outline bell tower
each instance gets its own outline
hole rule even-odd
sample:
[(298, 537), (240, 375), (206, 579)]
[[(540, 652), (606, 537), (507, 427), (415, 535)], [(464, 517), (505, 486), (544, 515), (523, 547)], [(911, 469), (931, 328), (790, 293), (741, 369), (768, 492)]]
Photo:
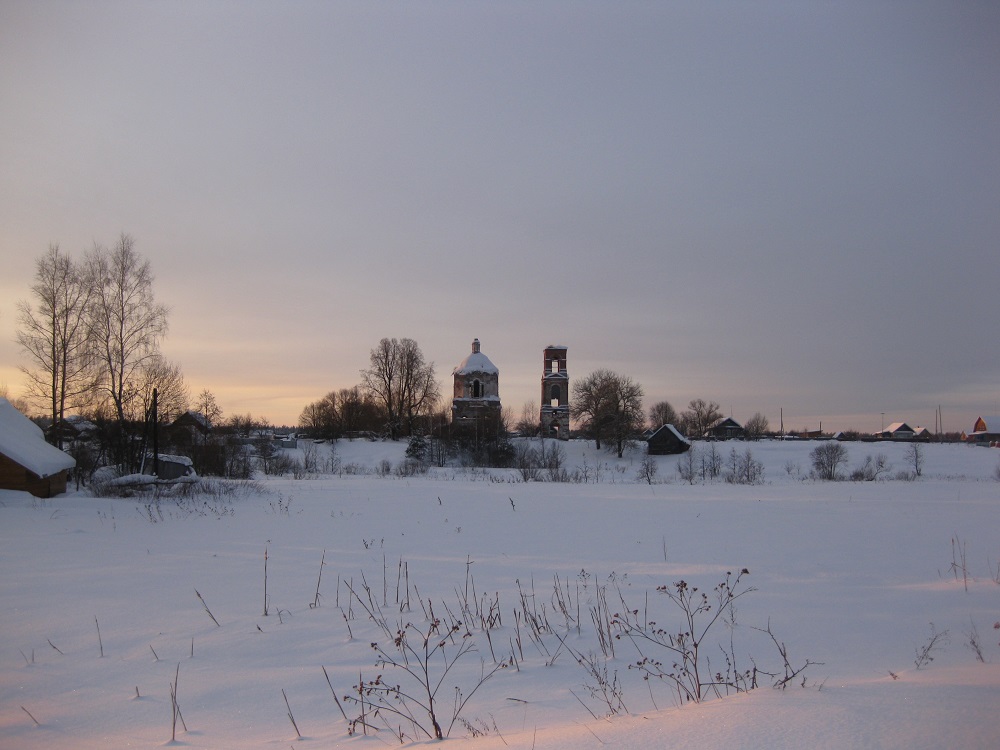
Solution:
[(569, 386), (567, 367), (567, 347), (550, 345), (545, 348), (543, 358), (543, 373), (541, 383), (541, 398), (540, 421), (542, 436), (568, 440), (570, 429)]

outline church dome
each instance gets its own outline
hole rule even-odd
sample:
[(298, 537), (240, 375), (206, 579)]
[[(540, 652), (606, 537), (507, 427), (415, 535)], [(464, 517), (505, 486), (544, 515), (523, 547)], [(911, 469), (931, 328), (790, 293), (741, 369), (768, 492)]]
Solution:
[(472, 344), (472, 351), (453, 371), (453, 375), (470, 375), (475, 373), (491, 375), (499, 375), (499, 370), (486, 355), (481, 352), (480, 347), (480, 343), (477, 337)]

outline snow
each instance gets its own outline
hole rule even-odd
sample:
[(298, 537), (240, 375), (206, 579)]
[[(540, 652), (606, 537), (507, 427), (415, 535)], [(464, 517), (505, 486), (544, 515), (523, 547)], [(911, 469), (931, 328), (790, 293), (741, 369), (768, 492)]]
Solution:
[(44, 478), (74, 467), (76, 462), (71, 456), (46, 442), (42, 430), (13, 406), (6, 398), (0, 397), (0, 452), (40, 478)]
[(477, 373), (493, 375), (499, 375), (499, 370), (486, 355), (481, 352), (480, 347), (480, 343), (478, 339), (473, 341), (472, 351), (453, 371), (453, 375), (465, 375)]
[[(1000, 584), (1000, 483), (995, 480), (1000, 450), (962, 445), (923, 445), (923, 476), (916, 481), (820, 482), (808, 479), (810, 440), (715, 443), (723, 458), (748, 449), (765, 465), (764, 485), (679, 482), (676, 456), (657, 456), (657, 484), (637, 479), (642, 451), (617, 459), (585, 442), (561, 443), (568, 472), (585, 467), (591, 483), (520, 482), (518, 472), (447, 468), (408, 478), (365, 470), (402, 463), (407, 443), (358, 441), (334, 445), (343, 473), (311, 479), (263, 478), (241, 495), (212, 494), (179, 500), (103, 499), (75, 493), (44, 501), (19, 492), (0, 492), (0, 747), (158, 747), (171, 744), (170, 685), (178, 674), (178, 701), (188, 732), (178, 724), (176, 745), (195, 748), (378, 747), (401, 744), (384, 729), (376, 737), (350, 736), (321, 671), (325, 665), (339, 696), (350, 694), (359, 677), (402, 680), (392, 667), (377, 667), (370, 644), (381, 635), (347, 591), (365, 587), (390, 616), (427, 627), (418, 597), (442, 617), (472, 580), (479, 601), (498, 599), (504, 623), (490, 634), (498, 659), (512, 651), (519, 586), (545, 608), (554, 632), (535, 644), (520, 623), (523, 657), (482, 686), (462, 714), (484, 737), (456, 723), (446, 745), (457, 750), (623, 748), (997, 748), (1000, 744)], [(606, 718), (608, 707), (587, 692), (588, 677), (557, 638), (578, 654), (600, 653), (589, 611), (601, 587), (613, 608), (624, 602), (673, 629), (677, 619), (655, 587), (682, 579), (710, 591), (728, 571), (747, 567), (753, 590), (738, 601), (734, 641), (763, 667), (774, 666), (776, 653), (753, 627), (771, 627), (795, 664), (820, 661), (784, 691), (767, 688), (679, 706), (663, 684), (643, 682), (628, 666), (637, 656), (627, 640), (618, 641), (607, 671), (618, 674), (628, 712)], [(454, 684), (473, 685), (481, 663), (494, 664), (482, 627), (472, 627), (476, 648), (442, 689), (449, 716)], [(870, 454), (885, 453), (896, 472), (907, 468), (906, 445), (847, 443), (850, 469)], [(554, 613), (555, 576), (580, 608), (579, 631)], [(949, 632), (932, 661), (917, 670), (914, 657), (933, 632)], [(397, 584), (406, 570), (411, 609), (399, 615)], [(986, 662), (979, 662), (968, 643), (974, 627)], [(293, 729), (281, 691), (285, 691), (302, 738)], [(729, 631), (722, 625), (713, 635), (728, 647)], [(267, 550), (267, 616), (262, 575)], [(319, 606), (313, 606), (323, 553)], [(718, 646), (713, 644), (712, 666), (721, 668)]]

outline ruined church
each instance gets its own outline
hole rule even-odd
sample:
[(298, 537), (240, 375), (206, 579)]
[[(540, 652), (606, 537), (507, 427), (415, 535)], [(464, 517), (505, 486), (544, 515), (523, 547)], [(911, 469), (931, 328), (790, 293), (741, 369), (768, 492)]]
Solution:
[[(499, 370), (481, 350), (479, 338), (473, 340), (471, 353), (453, 370), (452, 432), (477, 437), (494, 436), (502, 424), (499, 388)], [(566, 440), (570, 438), (569, 381), (567, 367), (567, 347), (550, 345), (544, 349), (540, 416), (541, 435)]]

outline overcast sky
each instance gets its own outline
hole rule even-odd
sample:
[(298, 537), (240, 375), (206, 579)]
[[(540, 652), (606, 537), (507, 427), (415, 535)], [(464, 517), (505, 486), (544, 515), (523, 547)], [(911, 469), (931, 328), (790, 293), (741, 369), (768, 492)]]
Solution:
[(712, 400), (741, 422), (758, 410), (776, 426), (872, 430), (896, 420), (933, 427), (937, 405), (949, 430), (970, 430), (976, 415), (1000, 413), (1000, 5), (994, 2), (376, 2), (0, 2), (0, 383), (19, 394), (16, 301), (28, 298), (35, 262), (53, 242), (74, 256), (127, 232), (154, 268), (156, 297), (171, 309), (164, 355), (181, 366), (192, 395), (210, 388), (227, 415), (247, 413), (294, 425), (306, 403), (356, 383), (381, 337), (413, 337), (450, 391), (450, 375), (477, 336), (500, 372), (501, 399), (518, 417), (525, 402), (539, 402), (543, 347), (565, 344), (571, 381), (603, 366), (632, 377), (645, 388), (647, 405), (666, 398), (680, 411), (693, 397)]

